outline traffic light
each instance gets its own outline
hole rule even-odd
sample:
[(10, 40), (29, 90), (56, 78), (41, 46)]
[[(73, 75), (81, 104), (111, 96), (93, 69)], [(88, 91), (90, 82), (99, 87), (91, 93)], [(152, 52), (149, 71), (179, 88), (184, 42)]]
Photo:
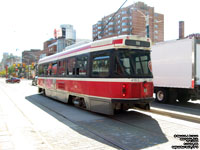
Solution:
[(32, 68), (34, 68), (34, 62), (32, 62)]
[(25, 69), (26, 65), (26, 64), (24, 63), (22, 64)]

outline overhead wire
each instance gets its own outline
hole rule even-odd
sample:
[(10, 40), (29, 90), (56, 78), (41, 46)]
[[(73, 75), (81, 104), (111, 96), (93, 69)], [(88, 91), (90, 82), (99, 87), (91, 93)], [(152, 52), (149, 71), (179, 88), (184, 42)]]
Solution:
[(97, 36), (102, 35), (104, 32), (104, 30), (108, 24), (112, 21), (115, 16), (119, 11), (120, 9), (121, 11), (121, 9), (128, 0), (125, 0), (125, 1), (120, 7), (113, 15), (109, 21), (107, 23), (102, 29), (100, 33), (101, 34), (98, 35), (98, 33), (96, 36), (93, 41), (97, 40), (98, 38), (99, 37)]

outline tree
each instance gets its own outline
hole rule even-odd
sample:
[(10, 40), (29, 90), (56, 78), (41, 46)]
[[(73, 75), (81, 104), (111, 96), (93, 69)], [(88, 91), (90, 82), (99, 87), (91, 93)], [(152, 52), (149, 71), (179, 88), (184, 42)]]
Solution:
[(1, 71), (0, 74), (1, 77), (5, 77), (6, 75), (6, 70), (5, 69)]
[(10, 66), (9, 68), (8, 66), (8, 74), (10, 75), (14, 73), (15, 71), (15, 67), (14, 66)]

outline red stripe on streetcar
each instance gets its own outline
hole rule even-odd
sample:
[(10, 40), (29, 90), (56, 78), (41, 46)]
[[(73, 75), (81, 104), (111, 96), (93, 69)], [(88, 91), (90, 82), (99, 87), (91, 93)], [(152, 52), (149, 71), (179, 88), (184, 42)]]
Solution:
[[(38, 79), (39, 80), (38, 85), (42, 87), (43, 88), (45, 88), (53, 90), (63, 90), (63, 91), (76, 93), (93, 96), (99, 97), (116, 98), (139, 98), (152, 97), (153, 95), (153, 83), (151, 82), (146, 82), (146, 88), (143, 87), (143, 82), (133, 82), (135, 83), (129, 82), (124, 83), (122, 82), (117, 82), (89, 81), (66, 80), (57, 80), (54, 86), (53, 83), (53, 79), (45, 79), (47, 81), (44, 81), (44, 79)], [(122, 90), (123, 87), (127, 89), (124, 91)], [(56, 89), (53, 88), (56, 87)]]

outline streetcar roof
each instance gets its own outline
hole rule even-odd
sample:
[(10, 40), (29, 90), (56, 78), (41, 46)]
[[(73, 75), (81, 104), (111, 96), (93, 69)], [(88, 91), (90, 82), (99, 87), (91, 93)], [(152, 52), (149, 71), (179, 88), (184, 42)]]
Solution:
[[(137, 41), (138, 42), (146, 42), (150, 43), (150, 39), (146, 39), (148, 38), (132, 35), (120, 35), (122, 36), (118, 36), (104, 39), (95, 41), (85, 44), (76, 46), (76, 43), (72, 48), (66, 49), (66, 50), (56, 54), (45, 57), (39, 60), (39, 64), (41, 63), (45, 63), (51, 61), (55, 61), (58, 59), (62, 59), (66, 57), (74, 56), (78, 54), (82, 54), (90, 52), (105, 50), (109, 49), (113, 49), (113, 48), (117, 49), (121, 48), (136, 49), (146, 50), (150, 50), (150, 44), (149, 46), (145, 46), (137, 45)], [(128, 44), (130, 45), (125, 44), (125, 40), (130, 40), (136, 41), (136, 43), (134, 44)]]

